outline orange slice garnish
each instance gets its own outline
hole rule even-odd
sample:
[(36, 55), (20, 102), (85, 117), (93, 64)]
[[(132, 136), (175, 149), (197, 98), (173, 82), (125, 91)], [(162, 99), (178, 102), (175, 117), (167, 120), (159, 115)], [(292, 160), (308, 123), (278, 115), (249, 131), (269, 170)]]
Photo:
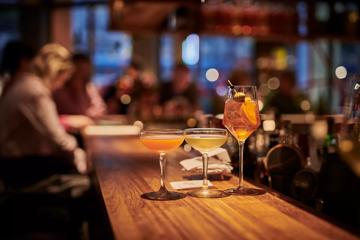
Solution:
[(246, 97), (245, 100), (244, 104), (241, 107), (241, 109), (245, 114), (248, 120), (254, 125), (258, 124), (257, 123), (257, 107), (256, 102), (252, 101), (250, 97)]

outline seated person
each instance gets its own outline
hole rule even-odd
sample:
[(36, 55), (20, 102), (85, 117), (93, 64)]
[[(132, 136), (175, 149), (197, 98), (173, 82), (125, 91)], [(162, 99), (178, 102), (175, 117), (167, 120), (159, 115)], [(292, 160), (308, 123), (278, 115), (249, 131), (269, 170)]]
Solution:
[(103, 115), (106, 111), (106, 107), (98, 91), (91, 81), (92, 69), (90, 58), (86, 55), (82, 54), (75, 54), (72, 58), (74, 65), (74, 71), (69, 81), (66, 82), (63, 87), (54, 92), (53, 96), (56, 103), (57, 109), (59, 114), (74, 115), (84, 115), (95, 118)]
[(195, 83), (192, 82), (190, 69), (186, 65), (182, 64), (179, 64), (174, 67), (172, 78), (170, 82), (166, 82), (161, 86), (160, 103), (163, 107), (163, 116), (167, 118), (184, 117), (188, 116), (194, 113), (198, 108), (198, 98), (199, 92)]
[(121, 76), (116, 79), (115, 84), (109, 87), (106, 91), (104, 98), (107, 105), (108, 111), (111, 114), (128, 114), (132, 104), (141, 97), (143, 88), (142, 73), (142, 66), (136, 62), (132, 61)]
[[(87, 170), (87, 166), (84, 151), (78, 148), (75, 138), (67, 134), (60, 124), (57, 111), (53, 100), (51, 94), (65, 83), (69, 78), (73, 70), (73, 66), (70, 53), (63, 46), (56, 44), (49, 44), (44, 46), (36, 56), (31, 63), (29, 72), (18, 75), (16, 81), (6, 89), (0, 101), (0, 165), (15, 163), (16, 172), (8, 172), (13, 178), (27, 180), (26, 177), (34, 177), (33, 181), (38, 181), (45, 177), (56, 173), (57, 168), (52, 166), (58, 166), (65, 171), (77, 171), (84, 174)], [(43, 165), (47, 165), (53, 172), (42, 172), (41, 168), (47, 168)], [(1, 171), (1, 175), (6, 174), (6, 168), (0, 166)], [(17, 160), (21, 160), (22, 165), (16, 167)], [(47, 161), (39, 162), (35, 162), (40, 159), (44, 159)], [(29, 176), (23, 176), (22, 173), (26, 173)]]
[(263, 111), (266, 112), (272, 110), (278, 116), (282, 114), (298, 114), (303, 112), (300, 106), (301, 102), (305, 97), (298, 92), (296, 88), (296, 82), (294, 74), (291, 72), (285, 71), (280, 76), (280, 85), (278, 89), (270, 93), (265, 99)]
[(5, 89), (12, 85), (14, 80), (18, 79), (18, 76), (25, 72), (29, 70), (30, 62), (35, 55), (35, 51), (30, 47), (23, 43), (19, 41), (10, 41), (4, 46), (3, 53), (1, 61), (0, 72), (0, 97), (3, 92), (7, 90)]
[(142, 121), (150, 121), (160, 116), (161, 114), (161, 108), (158, 104), (159, 93), (158, 88), (158, 84), (157, 79), (154, 73), (150, 71), (144, 71), (142, 75), (141, 81), (141, 85), (138, 86), (137, 90), (138, 92), (137, 97), (132, 103), (128, 110), (128, 116), (138, 119)]

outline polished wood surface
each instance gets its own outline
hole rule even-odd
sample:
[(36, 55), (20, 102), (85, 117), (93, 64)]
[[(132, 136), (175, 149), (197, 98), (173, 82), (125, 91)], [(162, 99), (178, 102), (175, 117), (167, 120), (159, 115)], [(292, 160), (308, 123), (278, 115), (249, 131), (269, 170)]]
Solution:
[[(334, 225), (293, 205), (286, 201), (270, 193), (258, 196), (231, 196), (220, 199), (201, 199), (189, 197), (174, 201), (151, 201), (140, 198), (140, 194), (151, 191), (156, 191), (159, 187), (159, 173), (158, 156), (143, 147), (136, 137), (88, 137), (86, 140), (88, 152), (94, 167), (115, 239), (317, 239), (357, 239), (356, 237)], [(169, 181), (182, 180), (189, 174), (183, 172), (178, 162), (189, 156), (179, 148), (176, 152), (168, 153), (167, 176), (166, 186), (170, 189)], [(223, 181), (212, 181), (215, 186), (220, 189), (226, 189), (237, 185), (237, 178), (232, 176), (231, 180)]]

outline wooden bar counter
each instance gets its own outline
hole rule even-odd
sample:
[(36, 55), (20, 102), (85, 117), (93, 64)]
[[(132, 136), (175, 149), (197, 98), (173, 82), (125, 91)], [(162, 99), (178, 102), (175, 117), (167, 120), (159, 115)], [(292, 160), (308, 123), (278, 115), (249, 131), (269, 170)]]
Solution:
[[(189, 197), (174, 201), (149, 201), (139, 197), (143, 193), (159, 189), (159, 170), (158, 155), (144, 148), (136, 137), (86, 137), (87, 149), (94, 168), (113, 233), (114, 239), (278, 239), (338, 239), (345, 240), (358, 238), (334, 225), (291, 204), (272, 193), (256, 196), (231, 196), (219, 199), (201, 199)], [(167, 175), (166, 184), (170, 190), (169, 181), (184, 180), (184, 176), (189, 174), (182, 171), (178, 161), (188, 156), (181, 148), (176, 151), (168, 154)], [(215, 187), (225, 189), (236, 186), (238, 178), (233, 177), (228, 181), (212, 181)]]

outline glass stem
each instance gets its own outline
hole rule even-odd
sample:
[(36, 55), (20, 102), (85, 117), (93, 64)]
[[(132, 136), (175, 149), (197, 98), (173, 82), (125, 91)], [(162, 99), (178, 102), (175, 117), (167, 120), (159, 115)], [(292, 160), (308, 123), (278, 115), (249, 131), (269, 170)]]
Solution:
[(203, 163), (203, 184), (202, 188), (204, 189), (208, 189), (208, 178), (207, 174), (208, 170), (208, 155), (207, 153), (203, 153), (202, 155)]
[(242, 188), (243, 186), (243, 159), (244, 145), (244, 141), (238, 141), (239, 149), (239, 184), (238, 188)]
[(160, 167), (160, 190), (158, 191), (167, 191), (166, 187), (165, 186), (165, 174), (166, 158), (166, 153), (162, 152), (161, 151), (159, 159)]

